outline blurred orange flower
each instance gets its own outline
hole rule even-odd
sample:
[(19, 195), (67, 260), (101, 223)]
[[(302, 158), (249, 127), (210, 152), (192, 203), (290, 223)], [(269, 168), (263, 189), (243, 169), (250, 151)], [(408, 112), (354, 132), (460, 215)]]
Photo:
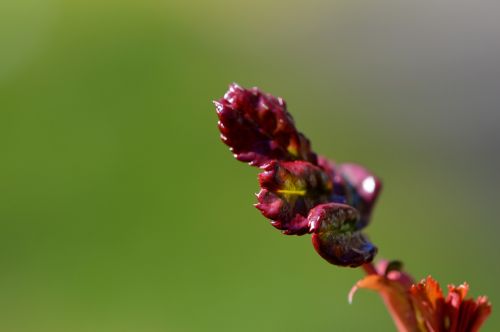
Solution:
[(378, 292), (384, 301), (399, 331), (424, 332), (477, 332), (491, 313), (492, 308), (486, 296), (480, 296), (476, 299), (465, 299), (470, 286), (465, 283), (457, 287), (453, 285), (448, 286), (448, 295), (444, 297), (442, 290), (436, 280), (429, 276), (418, 283), (411, 285), (411, 277), (406, 273), (400, 270), (400, 265), (381, 260), (376, 269), (372, 269), (366, 277), (356, 283), (349, 295), (349, 301), (352, 302), (353, 295), (360, 288), (370, 289)]

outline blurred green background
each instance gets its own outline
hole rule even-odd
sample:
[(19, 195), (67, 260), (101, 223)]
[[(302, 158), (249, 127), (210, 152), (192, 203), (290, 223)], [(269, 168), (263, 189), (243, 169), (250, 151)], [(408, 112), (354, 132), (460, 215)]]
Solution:
[[(313, 251), (309, 237), (283, 237), (254, 209), (257, 170), (235, 161), (217, 136), (216, 115), (211, 100), (220, 98), (234, 80), (246, 87), (255, 86), (285, 98), (300, 130), (310, 138), (316, 151), (333, 159), (363, 163), (383, 178), (385, 187), (368, 233), (379, 248), (379, 257), (401, 259), (418, 280), (432, 273), (442, 284), (470, 282), (472, 295), (488, 294), (494, 305), (500, 303), (498, 220), (495, 208), (499, 200), (500, 60), (500, 3), (492, 1), (320, 1), (228, 1), (3, 0), (0, 7), (0, 331), (145, 332), (168, 331), (391, 331), (394, 326), (376, 294), (359, 291), (352, 306), (346, 302), (350, 286), (363, 275), (359, 270), (337, 268), (326, 263)], [(500, 320), (495, 311), (483, 330), (500, 330)]]

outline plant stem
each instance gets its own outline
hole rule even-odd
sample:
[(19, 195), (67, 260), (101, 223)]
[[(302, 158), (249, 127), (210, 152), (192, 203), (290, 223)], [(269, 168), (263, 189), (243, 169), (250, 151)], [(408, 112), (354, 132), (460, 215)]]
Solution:
[[(399, 332), (417, 332), (419, 331), (417, 323), (413, 315), (413, 312), (407, 312), (397, 309), (398, 304), (400, 305), (391, 294), (385, 291), (378, 291), (381, 297)], [(381, 275), (376, 269), (372, 263), (366, 263), (361, 266), (367, 275)], [(410, 302), (409, 307), (412, 307)]]
[(362, 265), (363, 270), (364, 270), (367, 275), (378, 274), (377, 270), (376, 269), (373, 264), (373, 263), (369, 262), (371, 263), (366, 263)]

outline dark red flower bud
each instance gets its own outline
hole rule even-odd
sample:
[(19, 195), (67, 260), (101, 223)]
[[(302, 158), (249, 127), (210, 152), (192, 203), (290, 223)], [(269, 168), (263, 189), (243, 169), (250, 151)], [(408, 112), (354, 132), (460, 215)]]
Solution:
[(257, 166), (265, 170), (259, 177), (261, 188), (256, 206), (264, 216), (271, 220), (272, 225), (287, 234), (301, 235), (313, 232), (313, 244), (320, 255), (332, 264), (347, 266), (357, 266), (372, 260), (377, 250), (360, 231), (368, 224), (370, 214), (380, 189), (380, 181), (372, 174), (361, 166), (353, 164), (344, 164), (336, 165), (325, 158), (319, 157), (311, 150), (309, 141), (302, 133), (298, 132), (283, 100), (264, 93), (255, 87), (247, 90), (233, 83), (222, 99), (215, 103), (219, 119), (219, 127), (223, 142), (228, 145), (238, 160)]
[(314, 247), (321, 257), (333, 264), (344, 266), (356, 267), (368, 262), (372, 261), (378, 249), (360, 232), (359, 220), (360, 216), (358, 211), (352, 207), (347, 205), (335, 203), (329, 203), (317, 206), (310, 211), (308, 218), (310, 226), (310, 231), (313, 232), (312, 239)]
[(261, 167), (273, 160), (289, 161), (302, 160), (317, 164), (317, 158), (315, 154), (311, 149), (309, 140), (296, 129), (292, 116), (287, 112), (285, 100), (276, 98), (271, 95), (262, 93), (259, 89), (254, 88), (247, 90), (233, 83), (224, 97), (215, 103), (219, 119), (219, 127), (223, 142), (228, 145), (238, 160), (249, 163), (251, 165)]
[(284, 162), (280, 162), (274, 161), (265, 167), (265, 171), (259, 175), (259, 181), (262, 189), (258, 195), (259, 203), (255, 205), (266, 217), (272, 220), (272, 225), (288, 234), (302, 235), (308, 232), (309, 228), (307, 218), (308, 213), (311, 209), (319, 204), (328, 202), (333, 186), (332, 182), (328, 175), (318, 167), (304, 161)]

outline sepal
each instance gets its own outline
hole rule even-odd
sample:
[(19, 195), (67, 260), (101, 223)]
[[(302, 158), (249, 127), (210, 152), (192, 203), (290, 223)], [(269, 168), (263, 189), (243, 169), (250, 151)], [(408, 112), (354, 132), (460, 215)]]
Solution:
[(297, 131), (292, 117), (288, 111), (284, 100), (262, 92), (257, 88), (245, 89), (233, 82), (222, 99), (214, 102), (219, 119), (219, 128), (222, 140), (230, 149), (238, 160), (248, 163), (253, 166), (262, 167), (273, 160), (287, 161), (302, 160), (317, 164), (317, 156), (311, 149), (309, 140), (301, 133)]
[(272, 220), (272, 225), (287, 234), (301, 235), (307, 233), (309, 229), (307, 217), (310, 210), (320, 204), (328, 202), (329, 197), (333, 188), (333, 183), (326, 173), (318, 167), (304, 161), (284, 162), (273, 161), (264, 168), (264, 172), (259, 175), (259, 181), (262, 189), (257, 196), (259, 203), (255, 205), (262, 213), (266, 217)]
[(320, 205), (311, 210), (308, 217), (313, 246), (320, 256), (332, 264), (336, 265), (345, 266), (356, 267), (368, 262), (371, 262), (377, 252), (377, 249), (360, 230), (359, 223), (360, 216), (358, 211), (352, 207), (347, 205), (335, 203), (329, 203)]

